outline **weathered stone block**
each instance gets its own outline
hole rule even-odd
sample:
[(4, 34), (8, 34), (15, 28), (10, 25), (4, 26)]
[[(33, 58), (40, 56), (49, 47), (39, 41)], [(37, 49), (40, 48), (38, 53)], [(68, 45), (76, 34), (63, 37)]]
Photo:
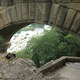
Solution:
[(50, 17), (49, 22), (49, 24), (55, 24), (57, 17), (59, 6), (60, 5), (56, 4), (53, 3), (52, 5)]
[(63, 3), (71, 3), (76, 2), (80, 2), (80, 0), (53, 0), (53, 2), (61, 3), (65, 2)]
[(12, 6), (14, 7), (11, 7), (11, 16), (12, 22), (17, 22), (18, 20), (16, 9), (16, 6)]
[(8, 8), (2, 11), (1, 12), (4, 23), (4, 25), (6, 25), (10, 23), (11, 21), (12, 23), (11, 16), (11, 8)]
[(15, 5), (17, 3), (22, 3), (24, 1), (22, 0), (14, 0)]
[(36, 18), (35, 18), (37, 22), (38, 22), (41, 23), (39, 22), (43, 23), (48, 21), (49, 19), (51, 8), (51, 3), (37, 3), (36, 6)]
[(18, 21), (22, 21), (22, 8), (21, 4), (17, 4), (16, 7), (17, 14), (18, 20)]
[(62, 28), (67, 14), (68, 8), (61, 6), (60, 5), (59, 11), (57, 17), (56, 24), (57, 26)]
[(68, 29), (70, 28), (68, 27), (70, 27), (76, 13), (76, 10), (70, 9), (69, 8), (67, 15), (67, 16), (64, 23), (63, 28)]
[(46, 22), (47, 21), (48, 23), (49, 19), (51, 10), (51, 6), (52, 6), (50, 2), (46, 3), (45, 4), (45, 10), (43, 18), (43, 21)]
[(6, 14), (7, 19), (8, 23), (12, 22), (11, 13), (11, 7), (10, 7), (6, 9), (4, 13)]
[(36, 3), (28, 3), (29, 5), (29, 19), (34, 20), (35, 19), (35, 15), (36, 11), (35, 13), (36, 9)]
[(34, 0), (37, 1), (53, 1), (51, 0)]
[(8, 2), (7, 0), (0, 0), (1, 2), (1, 6), (7, 6)]
[(35, 18), (36, 22), (42, 23), (43, 22), (42, 18), (43, 19), (45, 8), (45, 4), (43, 3), (36, 3), (36, 17)]
[(80, 13), (77, 14), (77, 15), (71, 28), (71, 30), (76, 32), (79, 27), (80, 29)]
[(8, 24), (7, 15), (5, 10), (1, 12), (4, 23), (4, 25)]
[(2, 15), (2, 13), (0, 13), (0, 28), (1, 30), (4, 25), (4, 21)]
[(23, 21), (26, 20), (30, 19), (29, 18), (29, 4), (27, 3), (23, 3), (22, 6), (22, 15)]
[(0, 11), (1, 11), (8, 8), (7, 6), (0, 6)]

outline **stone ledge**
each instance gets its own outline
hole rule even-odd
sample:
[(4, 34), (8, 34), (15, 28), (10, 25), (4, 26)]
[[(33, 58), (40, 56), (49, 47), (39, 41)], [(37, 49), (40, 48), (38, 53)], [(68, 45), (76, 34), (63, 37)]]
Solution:
[(49, 62), (43, 66), (38, 69), (38, 71), (44, 74), (48, 72), (55, 71), (57, 69), (58, 69), (64, 65), (65, 65), (66, 62), (80, 62), (80, 58), (78, 57), (70, 57), (64, 56), (54, 61)]

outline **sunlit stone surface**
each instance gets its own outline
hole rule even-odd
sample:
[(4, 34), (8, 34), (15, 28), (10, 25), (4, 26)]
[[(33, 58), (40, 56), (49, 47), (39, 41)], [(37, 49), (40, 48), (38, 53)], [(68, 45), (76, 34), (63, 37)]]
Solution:
[(72, 63), (68, 62), (70, 63), (65, 63), (67, 64), (56, 71), (48, 73), (45, 77), (45, 79), (50, 80), (80, 80), (80, 63), (74, 62), (76, 63)]
[(64, 78), (66, 78), (66, 80), (80, 80), (80, 63), (67, 63), (65, 67), (62, 68), (64, 69), (60, 72), (60, 76)]

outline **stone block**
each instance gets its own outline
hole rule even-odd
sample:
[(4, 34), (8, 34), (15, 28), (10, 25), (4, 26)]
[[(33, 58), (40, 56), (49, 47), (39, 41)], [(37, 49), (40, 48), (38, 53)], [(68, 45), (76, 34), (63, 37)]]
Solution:
[(71, 32), (72, 31), (76, 32), (78, 29), (79, 27), (80, 29), (80, 11), (76, 16), (76, 17), (71, 28)]
[(22, 8), (21, 4), (16, 4), (16, 8), (18, 20), (19, 22), (22, 21)]
[(2, 15), (2, 13), (0, 13), (0, 29), (2, 29), (4, 25), (4, 21)]
[(67, 14), (68, 8), (61, 6), (60, 5), (59, 11), (57, 16), (56, 25), (57, 26), (62, 28)]
[(22, 1), (24, 0), (14, 0), (14, 2), (15, 4), (20, 3), (24, 2)]
[(7, 0), (0, 0), (1, 2), (1, 6), (7, 6), (8, 2)]
[(55, 24), (56, 22), (58, 12), (59, 8), (59, 6), (60, 5), (56, 4), (53, 3), (52, 5), (50, 17), (49, 22), (49, 24)]
[(67, 14), (66, 17), (63, 27), (63, 28), (68, 29), (69, 29), (74, 18), (76, 13), (76, 10), (70, 9), (69, 9)]
[(45, 4), (45, 9), (44, 13), (43, 20), (45, 23), (47, 21), (48, 23), (49, 19), (51, 10), (51, 6), (52, 6), (50, 2), (46, 3)]
[(5, 13), (7, 18), (8, 24), (11, 22), (12, 22), (11, 13), (11, 7), (10, 7), (6, 9), (4, 13)]
[(11, 7), (11, 16), (12, 22), (17, 22), (18, 20), (18, 18), (16, 10), (16, 6), (12, 6), (14, 7)]
[(29, 5), (29, 19), (31, 20), (35, 20), (36, 7), (36, 3), (28, 3)]
[(7, 15), (5, 10), (1, 12), (3, 21), (4, 21), (4, 25), (8, 24), (8, 20)]
[(26, 20), (30, 19), (29, 18), (29, 4), (27, 3), (23, 3), (22, 6), (22, 15), (23, 21)]
[(4, 23), (4, 25), (8, 25), (11, 21), (12, 23), (11, 16), (11, 8), (8, 8), (2, 11), (1, 12)]
[(80, 0), (53, 0), (53, 2), (60, 3), (77, 3), (78, 2), (79, 4)]
[(36, 17), (35, 18), (36, 22), (43, 23), (43, 18), (45, 11), (44, 13), (45, 9), (45, 3), (36, 3)]

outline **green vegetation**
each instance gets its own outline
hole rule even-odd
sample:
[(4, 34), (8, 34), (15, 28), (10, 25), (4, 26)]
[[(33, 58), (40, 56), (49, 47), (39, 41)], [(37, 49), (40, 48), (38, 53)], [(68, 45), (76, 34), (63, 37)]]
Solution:
[[(23, 57), (21, 56), (23, 55), (20, 53), (26, 54), (23, 56), (26, 57), (30, 58), (31, 59), (36, 63), (37, 67), (39, 67), (44, 64), (48, 62), (49, 61), (54, 60), (62, 56), (80, 56), (80, 39), (72, 35), (67, 33), (67, 32), (62, 31), (59, 29), (53, 28), (53, 29), (44, 33), (45, 34), (41, 36), (33, 37), (28, 43), (28, 45), (25, 49), (18, 53), (19, 57)], [(26, 55), (28, 55), (26, 56), (25, 56)]]

